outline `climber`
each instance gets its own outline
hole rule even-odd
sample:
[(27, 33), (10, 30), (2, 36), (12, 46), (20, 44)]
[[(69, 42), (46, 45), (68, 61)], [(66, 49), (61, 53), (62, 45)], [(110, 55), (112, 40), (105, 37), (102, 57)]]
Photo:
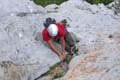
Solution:
[[(61, 61), (63, 61), (65, 59), (66, 55), (65, 50), (69, 51), (71, 54), (70, 50), (71, 52), (71, 49), (69, 49), (75, 45), (73, 40), (72, 40), (70, 35), (69, 34), (69, 33), (65, 27), (67, 22), (66, 20), (62, 20), (60, 24), (60, 21), (58, 24), (55, 19), (49, 18), (48, 17), (44, 23), (44, 27), (45, 27), (42, 32), (43, 41), (47, 42), (47, 43), (52, 50), (58, 55)], [(53, 43), (52, 40), (57, 42), (61, 44), (61, 49), (63, 50), (59, 51)], [(77, 52), (77, 49), (76, 48), (72, 48), (72, 49), (76, 49)], [(67, 46), (68, 45), (70, 46)]]

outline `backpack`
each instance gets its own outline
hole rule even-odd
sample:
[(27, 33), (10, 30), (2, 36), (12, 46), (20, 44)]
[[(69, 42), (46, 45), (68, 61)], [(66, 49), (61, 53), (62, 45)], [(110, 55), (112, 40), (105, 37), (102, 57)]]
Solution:
[(44, 27), (48, 28), (50, 24), (55, 24), (56, 22), (56, 20), (49, 17), (49, 19), (48, 17), (44, 23), (43, 22)]

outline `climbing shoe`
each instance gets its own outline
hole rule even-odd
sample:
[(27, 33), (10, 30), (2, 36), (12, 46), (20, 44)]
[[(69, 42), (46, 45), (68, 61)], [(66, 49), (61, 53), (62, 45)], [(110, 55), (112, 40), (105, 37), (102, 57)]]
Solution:
[(77, 46), (73, 46), (72, 48), (71, 46), (71, 52), (74, 54), (78, 55), (79, 48)]

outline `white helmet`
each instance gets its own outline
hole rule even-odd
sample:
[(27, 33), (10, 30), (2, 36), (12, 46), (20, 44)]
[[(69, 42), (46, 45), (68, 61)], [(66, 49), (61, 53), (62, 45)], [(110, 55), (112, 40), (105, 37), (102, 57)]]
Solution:
[(54, 37), (57, 36), (58, 32), (58, 27), (54, 24), (50, 24), (50, 25), (47, 29), (50, 36)]

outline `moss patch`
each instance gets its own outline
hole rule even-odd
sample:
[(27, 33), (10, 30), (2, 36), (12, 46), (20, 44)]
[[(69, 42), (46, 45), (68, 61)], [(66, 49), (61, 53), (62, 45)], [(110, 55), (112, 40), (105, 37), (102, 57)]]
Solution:
[(63, 71), (58, 73), (54, 76), (55, 80), (57, 78), (63, 77), (65, 73)]

